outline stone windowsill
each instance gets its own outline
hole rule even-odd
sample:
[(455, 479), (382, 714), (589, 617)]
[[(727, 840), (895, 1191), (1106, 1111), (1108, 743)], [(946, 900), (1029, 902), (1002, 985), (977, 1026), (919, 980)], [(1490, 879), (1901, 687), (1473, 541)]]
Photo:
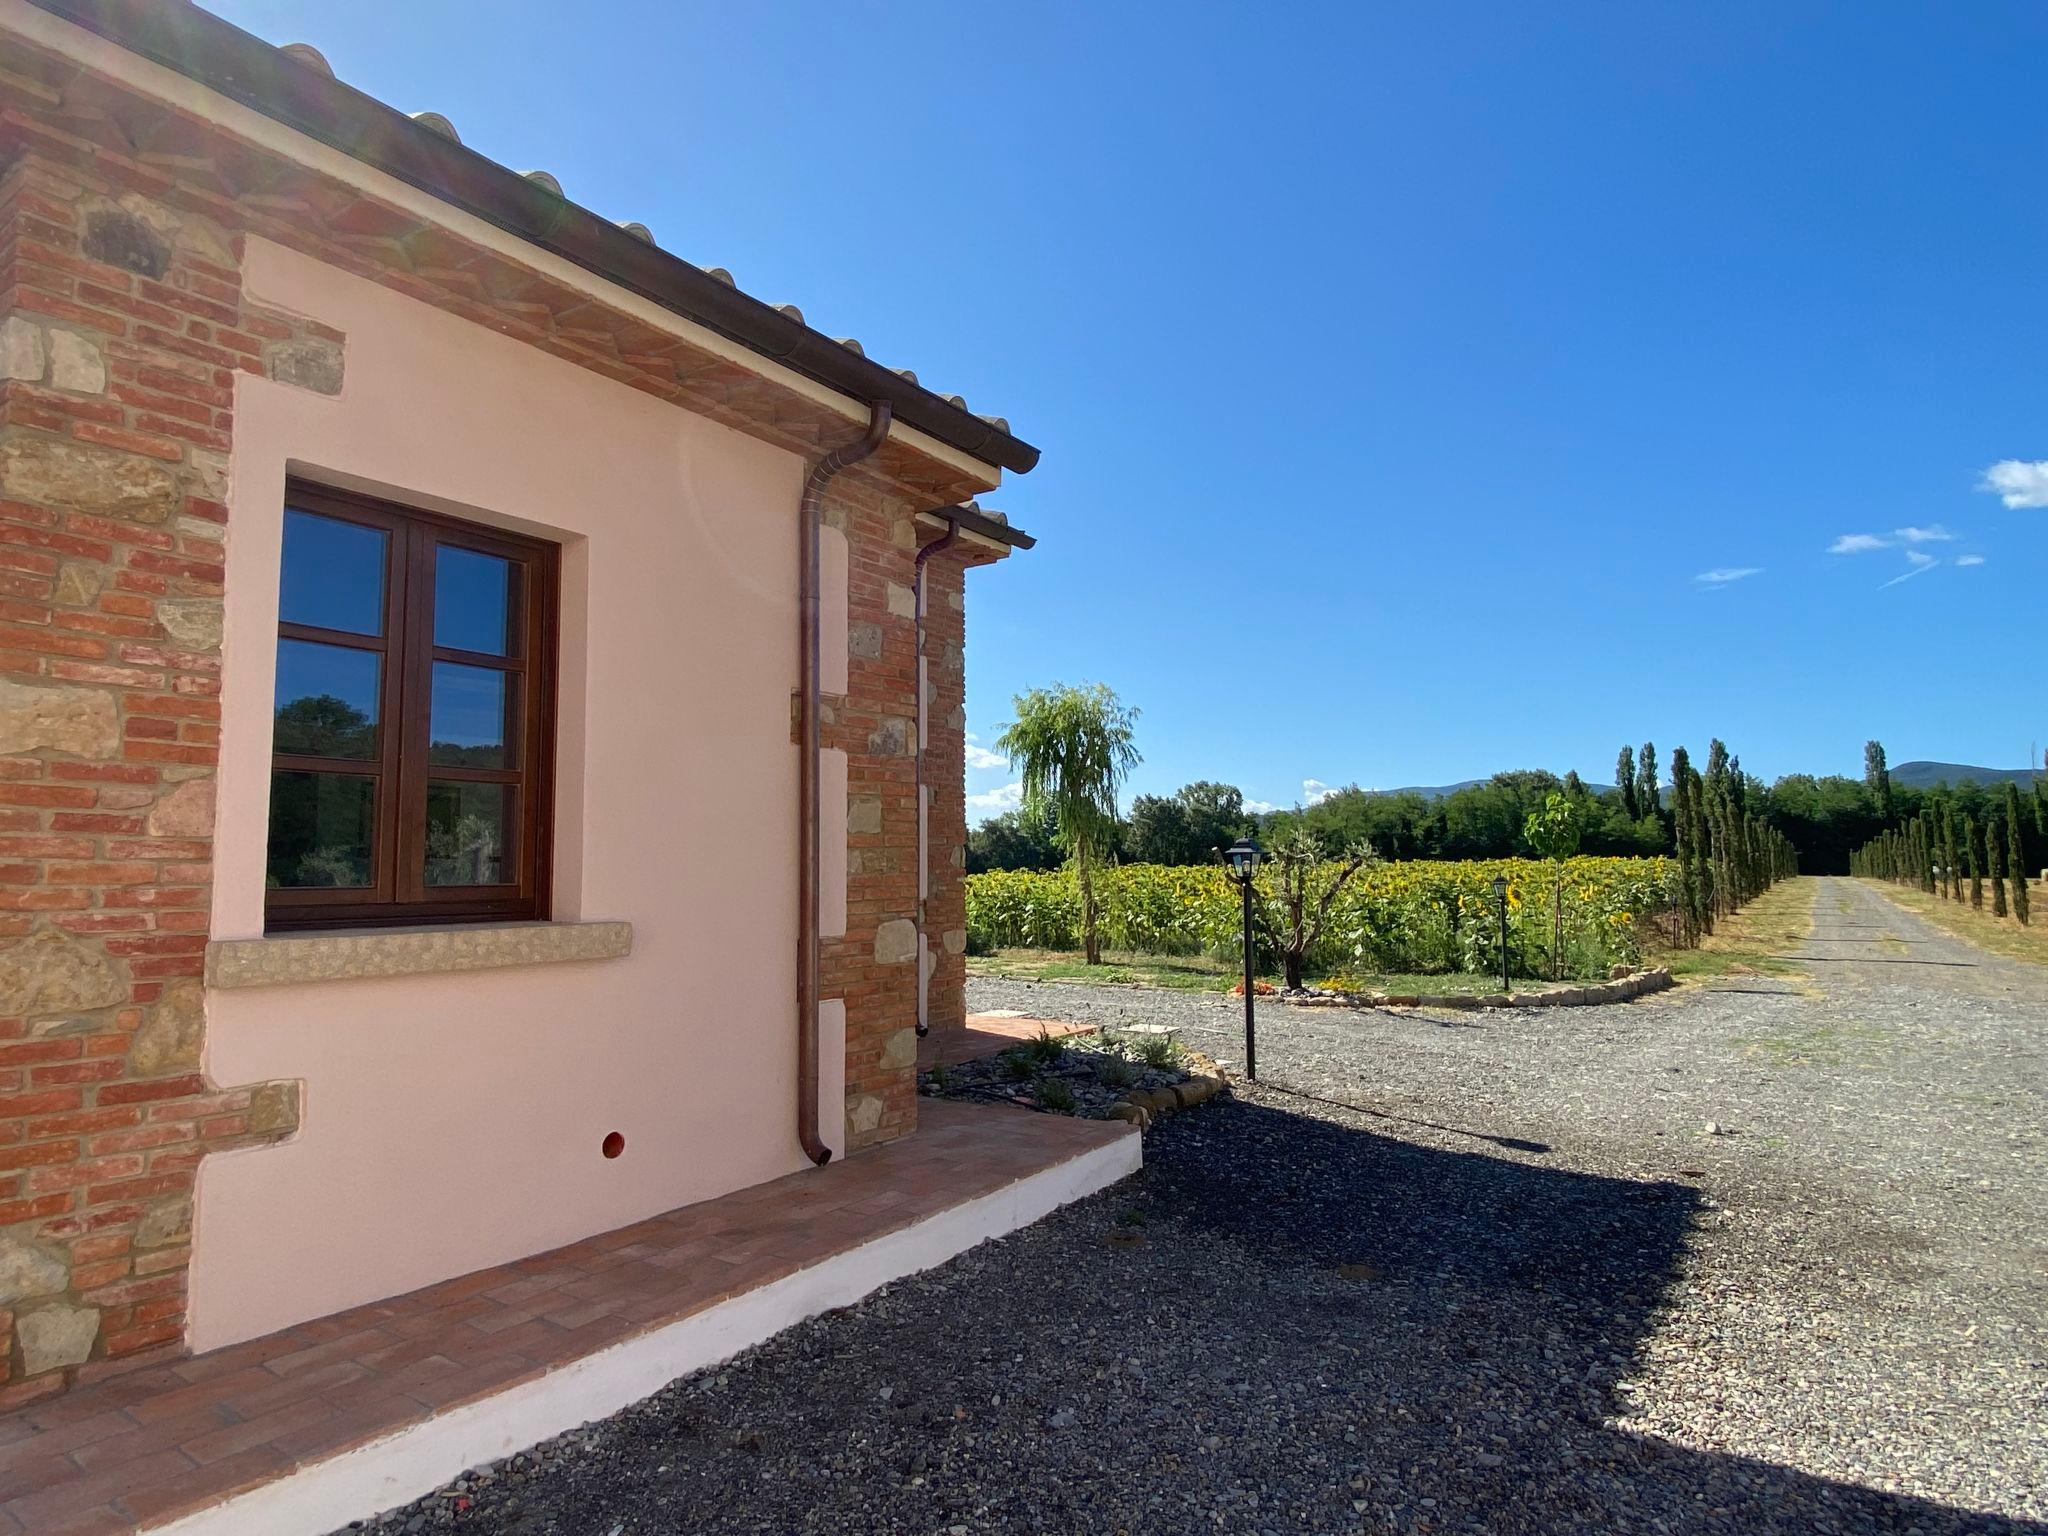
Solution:
[(434, 974), (615, 958), (630, 953), (633, 927), (625, 921), (485, 923), (375, 930), (317, 931), (211, 942), (206, 951), (206, 982), (211, 988), (228, 989)]

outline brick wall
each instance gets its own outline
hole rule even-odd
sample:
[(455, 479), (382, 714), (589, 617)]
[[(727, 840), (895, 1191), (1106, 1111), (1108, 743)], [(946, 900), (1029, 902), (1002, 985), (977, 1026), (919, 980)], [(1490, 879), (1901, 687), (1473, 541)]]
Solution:
[(916, 910), (915, 846), (914, 622), (910, 599), (915, 553), (914, 509), (874, 478), (855, 470), (836, 480), (825, 513), (828, 524), (844, 532), (848, 545), (848, 692), (829, 702), (820, 735), (824, 746), (845, 751), (848, 763), (848, 893), (846, 933), (823, 943), (821, 997), (843, 999), (846, 1012), (846, 1118), (849, 1150), (906, 1134), (915, 1123), (915, 966), (911, 932)]
[(966, 848), (965, 769), (964, 561), (949, 554), (928, 562), (926, 637), (928, 712), (926, 781), (933, 788), (928, 823), (926, 930), (933, 948), (934, 966), (927, 993), (927, 1019), (932, 1030), (964, 1028), (966, 932), (964, 890)]
[(300, 374), (339, 364), (339, 342), (246, 308), (226, 233), (107, 182), (22, 157), (0, 181), (0, 912), (0, 1383), (0, 1404), (49, 1390), (92, 1364), (177, 1346), (183, 1332), (193, 1179), (205, 1151), (285, 1136), (297, 1122), (295, 1083), (220, 1089), (200, 1074), (219, 686), (225, 472), (236, 370)]

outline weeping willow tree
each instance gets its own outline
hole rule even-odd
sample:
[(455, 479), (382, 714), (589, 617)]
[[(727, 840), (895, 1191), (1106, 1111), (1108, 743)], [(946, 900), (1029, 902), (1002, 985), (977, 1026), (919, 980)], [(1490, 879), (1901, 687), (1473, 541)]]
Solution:
[(1019, 774), (1024, 813), (1051, 821), (1058, 843), (1074, 861), (1081, 899), (1082, 931), (1086, 963), (1101, 964), (1093, 870), (1099, 858), (1116, 845), (1118, 792), (1131, 769), (1142, 759), (1132, 743), (1136, 710), (1123, 705), (1106, 685), (1054, 686), (1026, 691), (1013, 699), (1014, 718), (994, 743)]

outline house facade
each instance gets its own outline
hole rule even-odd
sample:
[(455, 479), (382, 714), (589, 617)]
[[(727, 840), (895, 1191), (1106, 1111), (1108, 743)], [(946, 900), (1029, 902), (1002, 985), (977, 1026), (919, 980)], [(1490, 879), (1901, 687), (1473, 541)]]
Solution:
[(274, 49), (189, 6), (152, 0), (0, 0), (0, 1407), (153, 1359), (223, 1346), (718, 1196), (915, 1131), (917, 1030), (963, 1022), (963, 576), (1031, 542), (972, 501), (1037, 458), (1007, 427), (889, 367), (565, 198), (552, 178), (490, 163), (431, 112), (409, 117), (338, 82), (311, 49)]

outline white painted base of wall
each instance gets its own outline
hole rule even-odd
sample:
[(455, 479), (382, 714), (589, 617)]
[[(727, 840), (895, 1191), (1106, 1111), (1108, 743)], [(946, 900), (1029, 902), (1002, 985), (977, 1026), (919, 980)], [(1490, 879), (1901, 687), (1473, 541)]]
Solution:
[(165, 1536), (322, 1536), (356, 1520), (400, 1506), (443, 1485), (467, 1469), (510, 1455), (643, 1399), (679, 1377), (713, 1366), (803, 1320), (859, 1300), (885, 1284), (940, 1264), (984, 1241), (1012, 1232), (1137, 1171), (1142, 1161), (1141, 1137), (1134, 1131), (1103, 1146), (753, 1291), (473, 1404), (464, 1406), (158, 1528)]

